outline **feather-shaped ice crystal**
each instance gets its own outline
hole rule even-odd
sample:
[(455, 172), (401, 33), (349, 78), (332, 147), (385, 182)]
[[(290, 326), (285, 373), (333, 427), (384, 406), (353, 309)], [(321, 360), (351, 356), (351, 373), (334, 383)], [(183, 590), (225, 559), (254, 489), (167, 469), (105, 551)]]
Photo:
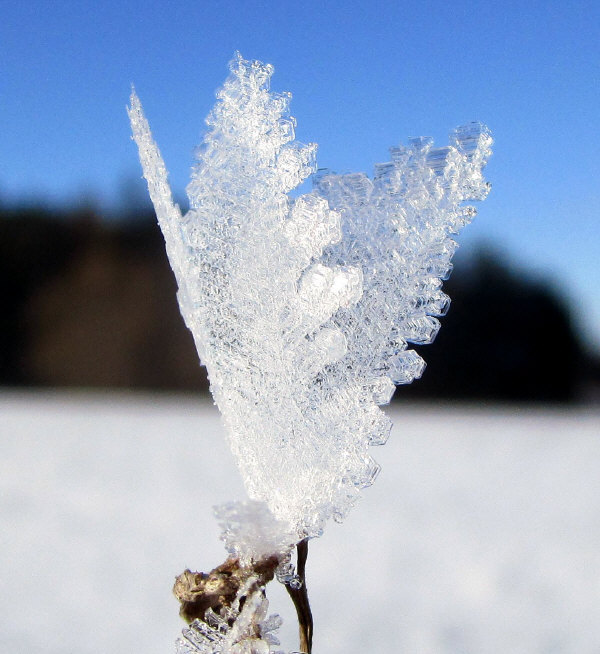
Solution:
[(423, 372), (424, 362), (407, 344), (432, 342), (449, 302), (440, 285), (450, 272), (455, 243), (451, 238), (476, 212), (463, 201), (484, 198), (489, 190), (481, 174), (493, 142), (486, 127), (474, 122), (452, 132), (449, 146), (435, 149), (429, 139), (412, 139), (408, 146), (391, 148), (391, 162), (377, 165), (372, 181), (365, 174), (338, 175), (319, 172), (312, 192), (293, 199), (287, 194), (315, 170), (316, 145), (303, 145), (294, 140), (295, 121), (288, 113), (290, 94), (274, 94), (268, 89), (273, 67), (236, 56), (230, 65), (231, 72), (207, 121), (208, 129), (187, 190), (191, 208), (184, 217), (173, 202), (163, 162), (134, 92), (129, 113), (134, 136), (179, 289), (178, 296), (183, 317), (193, 334), (202, 363), (207, 367), (213, 395), (224, 417), (229, 440), (251, 499), (266, 502), (273, 515), (295, 539), (319, 534), (327, 518), (342, 519), (363, 488), (371, 484), (380, 468), (369, 454), (369, 445), (385, 443), (391, 424), (378, 405), (387, 404), (397, 384), (408, 383)]

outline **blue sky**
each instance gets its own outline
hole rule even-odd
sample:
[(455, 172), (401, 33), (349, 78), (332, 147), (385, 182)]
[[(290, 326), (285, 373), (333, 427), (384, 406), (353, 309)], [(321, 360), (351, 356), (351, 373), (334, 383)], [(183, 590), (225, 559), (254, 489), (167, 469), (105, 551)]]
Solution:
[(274, 64), (273, 90), (291, 90), (299, 140), (319, 143), (319, 165), (342, 171), (371, 170), (374, 162), (387, 160), (387, 148), (414, 135), (430, 135), (443, 145), (451, 128), (475, 118), (490, 125), (497, 143), (486, 173), (494, 188), (475, 222), (461, 237), (461, 243), (490, 242), (519, 266), (551, 281), (569, 297), (578, 325), (588, 342), (600, 348), (600, 182), (598, 111), (600, 104), (600, 4), (596, 2), (369, 2), (237, 2), (41, 1), (2, 4), (0, 32), (0, 199), (60, 203), (90, 197), (106, 205), (115, 204), (141, 175), (125, 112), (131, 83), (135, 85), (171, 173), (173, 188), (181, 195), (188, 179), (193, 147), (200, 141), (204, 118), (214, 101), (214, 93), (227, 74), (227, 63), (234, 51)]

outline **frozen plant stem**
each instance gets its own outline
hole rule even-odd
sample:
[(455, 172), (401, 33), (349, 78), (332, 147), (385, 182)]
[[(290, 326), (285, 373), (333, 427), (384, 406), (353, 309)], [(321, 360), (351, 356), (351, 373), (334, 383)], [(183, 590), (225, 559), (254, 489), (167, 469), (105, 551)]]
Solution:
[(262, 588), (273, 579), (279, 561), (275, 556), (255, 563), (252, 567), (243, 567), (237, 559), (228, 559), (222, 564), (208, 573), (193, 572), (188, 569), (177, 577), (173, 589), (173, 593), (181, 604), (180, 615), (186, 622), (191, 623), (195, 620), (205, 620), (206, 613), (209, 609), (217, 613), (221, 612), (225, 608), (229, 609), (238, 596), (242, 587), (247, 583), (249, 579), (253, 579), (255, 586)]
[[(490, 187), (481, 173), (491, 153), (492, 136), (486, 126), (475, 121), (452, 130), (448, 146), (434, 147), (432, 139), (420, 137), (390, 149), (390, 160), (376, 165), (372, 179), (362, 172), (342, 175), (322, 169), (313, 178), (313, 191), (293, 198), (289, 193), (317, 170), (315, 144), (303, 145), (295, 140), (295, 119), (288, 113), (290, 95), (269, 90), (273, 66), (243, 59), (238, 52), (206, 122), (208, 126), (187, 191), (191, 208), (184, 216), (173, 200), (165, 166), (135, 91), (128, 109), (133, 134), (176, 280), (181, 311), (208, 373), (212, 394), (224, 418), (227, 437), (250, 500), (218, 506), (216, 512), (230, 559), (207, 575), (186, 571), (175, 586), (185, 618), (192, 621), (177, 643), (179, 654), (281, 654), (275, 633), (281, 618), (268, 615), (264, 586), (274, 575), (286, 585), (298, 614), (302, 650), (310, 653), (313, 627), (305, 580), (308, 539), (319, 537), (330, 518), (340, 523), (380, 471), (370, 448), (386, 443), (392, 423), (379, 406), (389, 403), (396, 386), (420, 377), (426, 364), (410, 345), (432, 343), (450, 303), (441, 285), (449, 276), (457, 244), (452, 237), (474, 218), (476, 209), (464, 202), (485, 199)], [(294, 547), (298, 555), (296, 571), (289, 560)]]
[(286, 589), (290, 596), (293, 602), (297, 612), (299, 627), (300, 650), (307, 654), (311, 654), (312, 650), (313, 620), (309, 602), (306, 581), (305, 569), (308, 552), (308, 539), (303, 539), (297, 546), (297, 574), (301, 584), (299, 588), (295, 588), (286, 583)]
[[(264, 594), (267, 583), (273, 579), (276, 569), (280, 562), (276, 557), (271, 557), (243, 567), (238, 559), (228, 559), (222, 564), (208, 573), (185, 571), (177, 577), (173, 589), (173, 593), (180, 603), (180, 615), (189, 625), (197, 620), (206, 622), (208, 612), (219, 614), (230, 610), (236, 599), (243, 605), (247, 596), (239, 594), (246, 585), (250, 592), (259, 592)], [(305, 568), (308, 554), (308, 539), (303, 539), (297, 546), (296, 584), (285, 584), (298, 616), (300, 651), (306, 654), (311, 654), (312, 650), (313, 620), (308, 597)]]

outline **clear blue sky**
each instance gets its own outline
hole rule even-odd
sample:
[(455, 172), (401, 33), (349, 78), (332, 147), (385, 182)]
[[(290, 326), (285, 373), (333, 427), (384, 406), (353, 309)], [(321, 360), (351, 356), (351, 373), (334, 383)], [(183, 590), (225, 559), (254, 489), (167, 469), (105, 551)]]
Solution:
[(293, 92), (292, 112), (298, 120), (297, 138), (319, 143), (319, 166), (342, 170), (371, 170), (373, 162), (387, 160), (387, 148), (412, 135), (431, 135), (442, 145), (452, 127), (475, 118), (489, 124), (496, 138), (495, 154), (486, 172), (494, 187), (476, 222), (463, 234), (462, 242), (491, 241), (517, 265), (553, 281), (570, 299), (579, 326), (590, 343), (600, 347), (600, 128), (600, 4), (596, 2), (537, 2), (319, 1), (291, 2), (121, 1), (23, 0), (2, 5), (0, 20), (0, 200), (34, 199), (53, 204), (91, 195), (107, 205), (117, 202), (128, 180), (139, 179), (140, 169), (124, 109), (134, 82), (168, 166), (175, 191), (181, 195), (186, 184), (194, 146), (199, 142), (204, 118), (214, 101), (214, 92), (227, 74), (227, 62), (237, 48), (245, 57), (271, 62), (276, 70), (272, 87)]

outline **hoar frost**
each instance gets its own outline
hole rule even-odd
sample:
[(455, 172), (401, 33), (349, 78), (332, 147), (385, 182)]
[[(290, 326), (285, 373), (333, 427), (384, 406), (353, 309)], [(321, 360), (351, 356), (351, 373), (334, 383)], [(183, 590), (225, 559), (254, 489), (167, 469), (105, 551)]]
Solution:
[(280, 616), (274, 614), (267, 616), (268, 602), (263, 591), (257, 584), (255, 579), (250, 578), (240, 590), (231, 607), (218, 613), (210, 609), (206, 613), (205, 621), (195, 620), (188, 628), (184, 629), (181, 636), (176, 642), (176, 654), (284, 654), (284, 652), (273, 649), (280, 644), (276, 634), (282, 623)]
[(272, 526), (262, 536), (239, 516), (256, 514), (250, 505), (221, 509), (226, 532), (238, 539), (227, 546), (247, 555), (269, 543), (284, 552), (301, 539), (319, 535), (327, 518), (342, 520), (362, 489), (373, 483), (379, 469), (368, 447), (385, 443), (392, 424), (379, 407), (389, 402), (396, 385), (409, 383), (423, 373), (424, 361), (407, 344), (432, 342), (450, 302), (440, 287), (449, 274), (456, 244), (451, 237), (473, 218), (475, 210), (463, 201), (484, 199), (489, 187), (481, 172), (489, 156), (492, 139), (486, 126), (473, 122), (451, 132), (449, 146), (435, 148), (429, 138), (412, 139), (407, 146), (391, 147), (391, 162), (376, 165), (373, 180), (363, 174), (338, 175), (322, 170), (314, 177), (314, 190), (294, 199), (287, 194), (316, 170), (316, 146), (294, 141), (295, 120), (288, 114), (290, 96), (268, 90), (273, 67), (236, 56), (207, 123), (208, 127), (187, 191), (191, 208), (184, 216), (173, 202), (164, 165), (134, 92), (129, 114), (142, 165), (177, 280), (179, 305), (208, 372), (213, 396), (224, 417), (228, 438), (251, 501), (265, 503), (272, 516), (262, 521)]

